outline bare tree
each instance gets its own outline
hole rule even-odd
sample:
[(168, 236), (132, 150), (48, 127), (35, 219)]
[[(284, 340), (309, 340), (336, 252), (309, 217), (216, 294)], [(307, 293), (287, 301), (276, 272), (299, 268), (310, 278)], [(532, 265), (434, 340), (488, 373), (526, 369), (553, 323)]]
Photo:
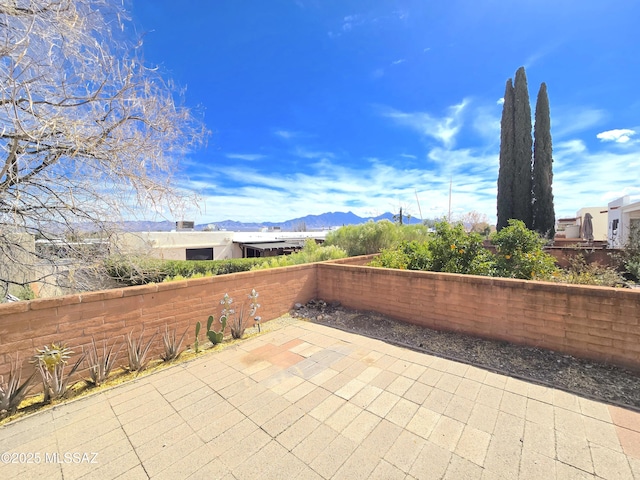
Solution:
[(207, 131), (188, 109), (176, 104), (180, 92), (162, 79), (157, 70), (146, 66), (141, 57), (141, 44), (132, 45), (126, 41), (129, 30), (126, 12), (113, 0), (0, 0), (0, 285), (22, 284), (55, 276), (65, 262), (78, 267), (96, 262), (102, 252), (100, 240), (88, 246), (87, 236), (105, 240), (116, 221), (142, 211), (168, 212), (185, 199), (172, 184), (180, 158), (206, 138)]
[(470, 211), (460, 215), (458, 221), (464, 225), (465, 229), (471, 232), (478, 233), (483, 235), (488, 236), (491, 231), (491, 227), (487, 215), (476, 211)]

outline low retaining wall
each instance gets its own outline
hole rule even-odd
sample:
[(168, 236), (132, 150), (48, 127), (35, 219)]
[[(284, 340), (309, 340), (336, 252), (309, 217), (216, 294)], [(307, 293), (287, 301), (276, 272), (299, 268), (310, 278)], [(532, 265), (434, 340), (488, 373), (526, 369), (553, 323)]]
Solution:
[[(112, 342), (125, 342), (127, 333), (139, 334), (144, 325), (146, 338), (158, 331), (162, 333), (166, 325), (177, 330), (179, 336), (188, 328), (185, 344), (193, 344), (196, 321), (203, 323), (199, 341), (206, 342), (206, 322), (209, 315), (220, 316), (220, 300), (226, 292), (232, 297), (237, 308), (243, 301), (248, 308), (248, 295), (254, 287), (259, 294), (258, 300), (261, 305), (258, 314), (266, 321), (276, 318), (289, 311), (296, 302), (305, 303), (316, 296), (316, 265), (310, 264), (284, 268), (254, 271), (206, 278), (133, 287), (0, 305), (0, 375), (5, 375), (10, 371), (11, 358), (30, 359), (37, 349), (53, 342), (64, 342), (77, 353), (90, 344), (92, 335), (98, 342), (105, 338)], [(156, 339), (155, 350), (149, 353), (157, 358), (163, 349), (160, 334)], [(126, 365), (126, 350), (122, 349), (118, 359), (120, 365)], [(32, 367), (24, 361), (25, 372)]]
[[(227, 292), (239, 305), (254, 287), (259, 293), (260, 313), (265, 322), (288, 312), (295, 303), (305, 303), (313, 298), (336, 301), (349, 308), (377, 311), (394, 318), (440, 330), (454, 331), (559, 351), (580, 357), (609, 362), (640, 371), (640, 291), (439, 273), (396, 270), (363, 266), (372, 258), (368, 256), (321, 263), (254, 271), (200, 279), (124, 288), (78, 295), (0, 305), (0, 376), (9, 373), (11, 358), (30, 359), (37, 349), (53, 342), (64, 342), (78, 352), (94, 338), (121, 342), (129, 332), (139, 333), (143, 325), (148, 335), (169, 326), (180, 333), (188, 329), (185, 343), (192, 344), (196, 322), (205, 323), (209, 315), (220, 316), (220, 298)], [(161, 351), (161, 341), (159, 337), (153, 354), (156, 358)], [(126, 364), (126, 352), (119, 357), (120, 366)], [(25, 370), (33, 368), (25, 361)]]
[(584, 358), (613, 363), (640, 371), (640, 290), (619, 289), (440, 273), (410, 271), (332, 264), (318, 265), (318, 296), (326, 301), (337, 301), (350, 308), (376, 311), (397, 319), (439, 330), (453, 331), (558, 351)]

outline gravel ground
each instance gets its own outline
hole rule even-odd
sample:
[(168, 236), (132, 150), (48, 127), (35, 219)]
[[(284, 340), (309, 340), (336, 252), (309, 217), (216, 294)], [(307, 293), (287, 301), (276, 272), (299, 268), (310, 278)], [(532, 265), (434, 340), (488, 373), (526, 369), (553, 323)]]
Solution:
[(427, 353), (482, 367), (489, 370), (564, 390), (609, 403), (629, 407), (640, 412), (640, 374), (614, 366), (578, 358), (548, 350), (517, 345), (501, 341), (486, 340), (462, 334), (432, 330), (428, 328), (400, 322), (374, 312), (355, 311), (346, 309), (337, 304), (328, 304), (321, 300), (313, 300), (305, 305), (297, 305), (291, 316), (304, 319), (371, 337)]

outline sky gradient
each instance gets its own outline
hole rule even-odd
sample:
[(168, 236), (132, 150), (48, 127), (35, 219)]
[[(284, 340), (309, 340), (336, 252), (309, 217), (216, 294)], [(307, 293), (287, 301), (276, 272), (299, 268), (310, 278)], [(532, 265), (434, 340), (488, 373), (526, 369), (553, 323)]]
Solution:
[(547, 84), (550, 103), (554, 157), (553, 190), (557, 217), (573, 216), (581, 207), (600, 206), (624, 194), (640, 195), (640, 28), (640, 2), (633, 0), (496, 0), (470, 1), (230, 0), (131, 0), (132, 17), (139, 34), (144, 35), (144, 58), (185, 90), (184, 103), (199, 113), (212, 133), (207, 146), (189, 155), (182, 166), (189, 179), (186, 185), (200, 194), (200, 209), (186, 214), (200, 224), (228, 219), (243, 221), (275, 221), (332, 211), (352, 211), (361, 216), (373, 216), (402, 207), (414, 217), (433, 218), (448, 214), (449, 183), (452, 182), (452, 216), (473, 210), (486, 214), (495, 224), (501, 106), (506, 81), (521, 65), (526, 67), (533, 116), (540, 82)]

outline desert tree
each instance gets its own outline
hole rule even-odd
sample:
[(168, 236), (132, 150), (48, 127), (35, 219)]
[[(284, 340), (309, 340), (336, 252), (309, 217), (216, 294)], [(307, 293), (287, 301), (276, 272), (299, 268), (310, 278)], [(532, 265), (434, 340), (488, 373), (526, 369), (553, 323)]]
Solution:
[(142, 211), (167, 212), (180, 206), (184, 198), (174, 181), (180, 159), (206, 138), (205, 126), (180, 104), (181, 93), (143, 61), (140, 42), (128, 42), (130, 27), (126, 13), (116, 0), (0, 0), (0, 266), (0, 285), (22, 284), (51, 278), (61, 271), (78, 271), (81, 266), (95, 264), (101, 252), (82, 241), (88, 233), (104, 240), (113, 225)]
[(535, 116), (533, 158), (533, 203), (532, 207), (533, 213), (533, 229), (548, 238), (553, 238), (555, 231), (555, 214), (552, 189), (552, 181), (553, 177), (552, 168), (552, 139), (550, 129), (550, 110), (546, 84), (543, 82), (540, 87), (537, 98)]

